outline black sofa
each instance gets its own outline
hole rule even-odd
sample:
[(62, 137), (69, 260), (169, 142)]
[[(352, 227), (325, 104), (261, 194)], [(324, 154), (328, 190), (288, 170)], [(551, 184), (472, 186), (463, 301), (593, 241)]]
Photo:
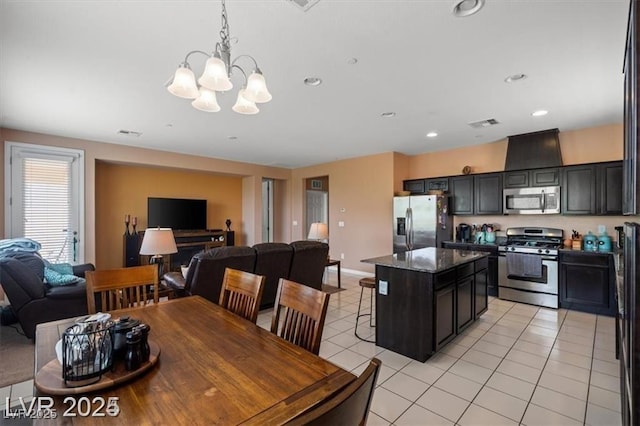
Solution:
[(279, 279), (284, 278), (321, 290), (323, 276), (329, 249), (328, 244), (314, 241), (297, 241), (289, 244), (283, 243), (263, 243), (257, 244), (252, 247), (244, 246), (237, 246), (219, 247), (197, 253), (191, 260), (186, 277), (179, 272), (171, 272), (164, 274), (164, 281), (180, 295), (200, 295), (215, 303), (218, 303), (225, 268), (227, 267), (266, 276), (265, 286), (261, 303), (262, 308), (273, 306)]
[[(32, 253), (18, 253), (0, 259), (0, 283), (9, 300), (11, 308), (27, 337), (33, 339), (35, 335), (36, 324), (83, 315), (87, 315), (86, 286), (83, 279), (80, 283), (54, 287), (44, 284), (44, 262), (39, 255)], [(83, 278), (87, 270), (96, 270), (92, 264), (73, 265), (73, 274)]]

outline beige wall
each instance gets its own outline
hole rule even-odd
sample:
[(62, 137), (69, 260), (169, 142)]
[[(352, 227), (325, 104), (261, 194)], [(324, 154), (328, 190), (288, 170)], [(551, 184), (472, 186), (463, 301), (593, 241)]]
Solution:
[[(391, 228), (392, 210), (391, 201), (394, 189), (394, 153), (385, 153), (317, 165), (293, 170), (292, 183), (292, 221), (296, 221), (297, 225), (292, 227), (293, 239), (304, 239), (308, 230), (302, 229), (304, 222), (304, 180), (311, 177), (328, 175), (329, 179), (329, 234), (330, 256), (338, 260), (343, 252), (342, 268), (373, 272), (373, 267), (360, 263), (361, 259), (390, 253), (392, 242)], [(344, 221), (345, 227), (338, 227), (338, 221)]]
[[(96, 267), (102, 269), (123, 267), (123, 251), (124, 215), (129, 214), (132, 218), (137, 217), (137, 231), (144, 230), (147, 226), (147, 197), (207, 199), (207, 225), (209, 229), (225, 229), (225, 221), (228, 217), (232, 222), (232, 228), (240, 237), (243, 233), (242, 228), (242, 177), (216, 175), (210, 173), (151, 167), (123, 165), (97, 161), (95, 178), (96, 222), (100, 237), (96, 241)], [(241, 239), (236, 244), (243, 244)]]
[[(143, 166), (145, 165), (210, 173), (226, 174), (258, 182), (258, 188), (263, 177), (278, 179), (289, 180), (292, 172), (288, 169), (262, 166), (246, 163), (145, 149), (136, 147), (105, 143), (0, 128), (2, 144), (7, 141), (72, 148), (84, 150), (85, 156), (85, 231), (84, 260), (88, 262), (96, 262), (96, 170), (96, 161)], [(261, 239), (261, 190), (255, 190), (255, 185), (243, 185), (243, 196), (242, 223), (237, 223), (244, 231), (241, 240), (250, 244)], [(5, 236), (4, 223), (4, 211), (2, 211), (0, 224), (2, 235)], [(4, 188), (4, 169), (1, 175), (0, 188)], [(285, 206), (284, 211), (289, 220), (290, 206)], [(283, 231), (288, 240), (287, 231)]]

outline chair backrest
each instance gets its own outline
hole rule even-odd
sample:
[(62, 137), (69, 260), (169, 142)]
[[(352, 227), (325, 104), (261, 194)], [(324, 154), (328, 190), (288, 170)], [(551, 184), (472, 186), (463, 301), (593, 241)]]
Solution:
[(290, 244), (293, 249), (293, 255), (288, 279), (321, 290), (323, 275), (325, 271), (326, 263), (328, 257), (329, 247), (327, 243), (315, 241), (300, 240), (302, 241), (295, 241)]
[(261, 300), (264, 289), (265, 278), (264, 276), (229, 268), (225, 268), (219, 304), (226, 309), (256, 324)]
[(149, 285), (153, 285), (153, 303), (159, 303), (158, 288), (159, 282), (157, 264), (150, 265), (106, 270), (86, 271), (88, 314), (96, 313), (96, 293), (101, 303), (100, 310), (107, 311), (135, 306), (146, 305), (150, 300)]
[[(280, 279), (272, 319), (271, 332), (317, 355), (319, 351), (323, 329), (329, 301), (329, 294), (301, 284), (285, 279)], [(283, 317), (282, 324), (279, 323), (281, 315)]]
[(368, 416), (377, 379), (381, 365), (381, 361), (374, 357), (369, 365), (359, 377), (336, 394), (331, 396), (319, 404), (287, 423), (287, 425), (312, 425), (316, 426), (325, 425), (329, 426), (338, 425), (366, 425), (366, 421)]
[(249, 272), (253, 272), (256, 258), (255, 251), (251, 247), (243, 246), (223, 246), (204, 251), (196, 254), (192, 260), (186, 280), (185, 289), (189, 294), (201, 296), (215, 303), (219, 303), (220, 295), (225, 268), (229, 267), (233, 269)]
[(275, 298), (280, 278), (289, 279), (289, 274), (293, 253), (293, 249), (288, 243), (273, 242), (255, 244), (253, 248), (256, 252), (256, 261), (253, 273), (266, 276), (265, 287), (261, 303), (261, 307), (271, 307), (275, 302)]

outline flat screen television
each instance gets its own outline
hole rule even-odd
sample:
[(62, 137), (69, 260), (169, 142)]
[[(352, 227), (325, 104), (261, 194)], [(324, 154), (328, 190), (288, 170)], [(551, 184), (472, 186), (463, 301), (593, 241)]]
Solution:
[(168, 228), (175, 230), (203, 230), (207, 229), (207, 200), (197, 199), (187, 199), (165, 198), (148, 197), (148, 227), (151, 228), (157, 227)]

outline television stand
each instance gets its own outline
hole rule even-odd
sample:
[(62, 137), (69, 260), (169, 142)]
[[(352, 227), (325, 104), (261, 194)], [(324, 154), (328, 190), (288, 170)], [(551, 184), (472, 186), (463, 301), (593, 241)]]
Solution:
[[(188, 265), (193, 255), (203, 250), (207, 250), (216, 247), (235, 245), (235, 231), (225, 231), (218, 229), (213, 230), (192, 230), (187, 231), (175, 230), (173, 232), (178, 252), (173, 254), (163, 255), (164, 259), (165, 271), (180, 271), (180, 265)], [(140, 248), (144, 235), (144, 231), (140, 231), (135, 234), (123, 236), (124, 246), (124, 267), (143, 265), (148, 264), (150, 256), (139, 255)]]

